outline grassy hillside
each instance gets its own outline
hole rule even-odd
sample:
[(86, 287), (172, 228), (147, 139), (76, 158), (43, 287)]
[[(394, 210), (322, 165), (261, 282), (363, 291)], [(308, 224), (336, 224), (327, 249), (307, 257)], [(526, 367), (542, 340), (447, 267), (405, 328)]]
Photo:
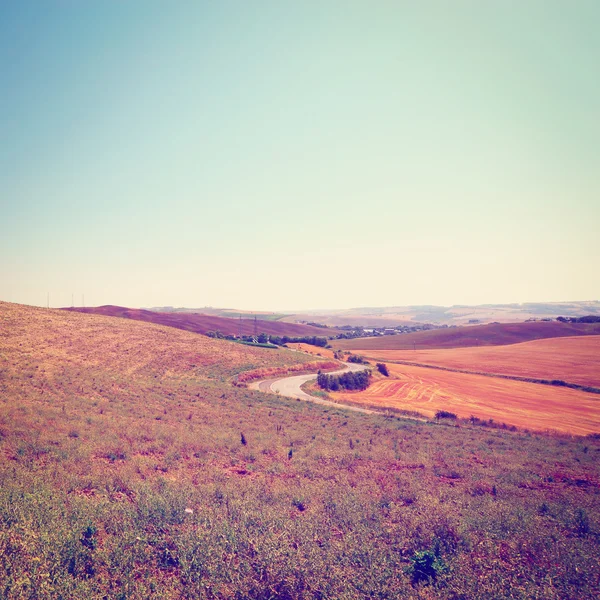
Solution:
[(0, 313), (0, 598), (16, 598), (264, 598), (596, 598), (600, 592), (600, 439), (552, 437), (465, 426), (459, 427), (358, 414), (280, 398), (232, 386), (228, 380), (242, 370), (313, 360), (305, 355), (243, 347), (145, 323), (2, 304)]
[(600, 324), (545, 322), (541, 322), (493, 324), (457, 327), (415, 332), (407, 334), (345, 340), (335, 340), (330, 343), (337, 349), (343, 349), (357, 352), (371, 350), (392, 350), (435, 349), (505, 345), (519, 343), (539, 339), (587, 335), (600, 335)]
[[(164, 325), (192, 332), (205, 334), (210, 331), (219, 331), (226, 335), (254, 335), (255, 325), (254, 319), (248, 318), (241, 319), (183, 312), (158, 312), (141, 309), (132, 309), (123, 307), (107, 305), (108, 306), (81, 308), (80, 307), (63, 309), (68, 311), (124, 318)], [(263, 332), (269, 335), (297, 337), (308, 336), (324, 336), (337, 333), (337, 331), (313, 326), (260, 319), (256, 324), (257, 333)]]

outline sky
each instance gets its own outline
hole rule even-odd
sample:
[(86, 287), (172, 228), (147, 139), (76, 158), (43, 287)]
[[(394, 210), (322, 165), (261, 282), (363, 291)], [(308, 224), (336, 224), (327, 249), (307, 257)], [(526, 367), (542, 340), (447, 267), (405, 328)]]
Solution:
[(442, 305), (600, 299), (600, 35), (600, 3), (595, 0), (552, 0), (286, 1), (21, 0), (0, 2), (0, 300), (36, 305), (87, 305), (229, 307), (250, 310), (292, 310), (424, 304)]

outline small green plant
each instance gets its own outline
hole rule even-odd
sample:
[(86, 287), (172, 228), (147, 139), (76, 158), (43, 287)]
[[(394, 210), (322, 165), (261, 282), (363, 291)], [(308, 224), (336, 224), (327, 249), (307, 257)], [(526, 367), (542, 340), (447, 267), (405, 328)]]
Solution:
[(301, 512), (305, 511), (307, 507), (307, 503), (303, 500), (298, 498), (294, 498), (292, 501), (292, 505), (299, 511)]
[(584, 509), (578, 509), (576, 515), (576, 519), (575, 517), (577, 532), (581, 535), (587, 535), (590, 531), (590, 527), (588, 515)]
[(436, 579), (439, 575), (445, 571), (445, 565), (439, 556), (434, 552), (430, 550), (416, 551), (411, 558), (411, 564), (406, 571), (411, 576), (413, 583), (428, 582)]
[(91, 550), (95, 550), (97, 543), (97, 538), (96, 540), (97, 530), (94, 525), (89, 525), (83, 530), (81, 539), (80, 540), (82, 545), (87, 548)]

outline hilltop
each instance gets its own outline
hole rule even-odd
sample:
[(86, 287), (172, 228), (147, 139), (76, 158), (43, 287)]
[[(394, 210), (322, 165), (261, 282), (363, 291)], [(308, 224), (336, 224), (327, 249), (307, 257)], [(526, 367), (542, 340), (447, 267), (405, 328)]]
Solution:
[(518, 323), (502, 323), (442, 328), (397, 335), (334, 340), (330, 343), (336, 348), (355, 351), (364, 350), (415, 350), (506, 345), (547, 338), (595, 335), (600, 335), (600, 323), (571, 323), (554, 321), (548, 322), (537, 321)]
[(346, 325), (369, 327), (392, 327), (398, 325), (413, 325), (419, 323), (426, 323), (442, 325), (465, 325), (471, 323), (485, 323), (496, 322), (509, 323), (523, 321), (530, 319), (554, 319), (559, 316), (570, 317), (579, 317), (587, 315), (600, 315), (600, 301), (577, 301), (573, 302), (469, 305), (440, 306), (432, 305), (420, 305), (385, 307), (369, 307), (334, 310), (316, 310), (282, 316), (282, 320), (295, 321), (315, 321), (336, 327)]
[(256, 333), (264, 333), (268, 335), (296, 337), (333, 335), (339, 332), (334, 329), (324, 328), (301, 324), (290, 323), (265, 319), (257, 319), (256, 325), (254, 319), (246, 318), (234, 318), (183, 312), (159, 312), (142, 309), (135, 309), (109, 305), (97, 307), (74, 307), (62, 309), (69, 311), (123, 318), (153, 323), (202, 334), (219, 331), (225, 335), (253, 335), (256, 329)]

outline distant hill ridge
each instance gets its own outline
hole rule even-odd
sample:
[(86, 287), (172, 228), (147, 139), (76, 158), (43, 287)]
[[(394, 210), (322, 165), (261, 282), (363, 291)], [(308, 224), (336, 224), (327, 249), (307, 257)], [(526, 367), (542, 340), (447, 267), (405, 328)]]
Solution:
[[(95, 307), (77, 307), (65, 308), (64, 310), (130, 319), (164, 325), (201, 334), (205, 334), (211, 331), (219, 331), (226, 335), (253, 335), (255, 331), (255, 319), (244, 318), (240, 319), (183, 312), (160, 312), (109, 305)], [(286, 336), (323, 336), (337, 334), (338, 330), (291, 323), (258, 319), (256, 323), (256, 333), (264, 333), (268, 335)]]
[(436, 329), (427, 331), (422, 331), (400, 335), (365, 338), (357, 338), (349, 340), (336, 340), (332, 342), (335, 348), (351, 350), (397, 350), (458, 348), (465, 347), (506, 345), (547, 338), (589, 335), (600, 335), (600, 323), (579, 323), (551, 321), (535, 321), (520, 323), (500, 323)]

